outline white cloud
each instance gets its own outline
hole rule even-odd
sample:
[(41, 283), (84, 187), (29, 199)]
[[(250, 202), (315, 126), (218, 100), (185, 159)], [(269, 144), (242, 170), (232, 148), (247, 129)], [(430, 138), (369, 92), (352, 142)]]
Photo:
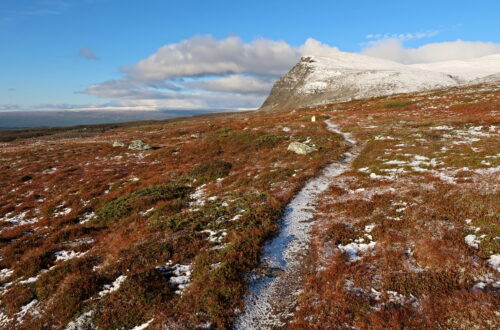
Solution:
[(369, 44), (376, 42), (381, 40), (394, 39), (402, 41), (406, 41), (415, 39), (430, 38), (435, 36), (439, 34), (439, 31), (435, 30), (430, 30), (426, 31), (410, 33), (398, 33), (372, 34), (368, 34), (365, 38), (372, 40)]
[[(294, 66), (301, 56), (329, 56), (339, 52), (338, 48), (329, 46), (311, 38), (307, 39), (302, 46), (293, 46), (283, 41), (260, 39), (247, 43), (236, 37), (217, 40), (210, 36), (198, 36), (177, 43), (165, 45), (153, 54), (131, 66), (122, 69), (123, 77), (88, 86), (82, 93), (113, 100), (109, 103), (114, 107), (154, 109), (222, 109), (255, 108), (260, 106), (275, 81)], [(366, 36), (372, 39), (362, 53), (403, 63), (420, 63), (454, 59), (463, 59), (477, 57), (500, 52), (500, 45), (495, 43), (459, 41), (430, 44), (412, 49), (404, 47), (403, 41), (432, 36), (437, 31), (430, 31), (414, 34), (401, 34), (393, 38), (389, 35), (376, 35)]]
[(275, 41), (264, 39), (259, 39), (249, 43), (244, 43), (239, 37), (231, 37), (221, 40), (216, 40), (210, 36), (199, 36), (177, 43), (163, 46), (154, 54), (130, 67), (121, 70), (134, 80), (150, 82), (160, 82), (171, 78), (245, 73), (272, 75), (280, 75), (296, 63), (299, 54), (298, 50), (283, 41)]
[(90, 47), (85, 47), (79, 49), (78, 55), (88, 60), (99, 60), (99, 56), (98, 58)]
[(275, 79), (268, 77), (238, 75), (237, 75), (232, 75), (213, 80), (194, 81), (186, 84), (187, 87), (209, 91), (232, 93), (251, 94), (258, 94), (266, 96), (274, 83)]
[(178, 43), (163, 46), (157, 52), (129, 67), (122, 68), (123, 78), (88, 86), (83, 93), (94, 95), (102, 98), (115, 99), (119, 103), (129, 106), (141, 104), (148, 107), (179, 109), (203, 109), (256, 108), (260, 105), (276, 80), (294, 66), (303, 55), (329, 55), (339, 50), (309, 38), (302, 46), (294, 47), (283, 41), (260, 39), (247, 43), (236, 37), (231, 37), (221, 40), (217, 40), (210, 36), (198, 36)]
[(9, 104), (0, 104), (0, 111), (6, 111), (19, 110), (20, 108), (20, 106), (19, 105)]
[(339, 52), (339, 50), (337, 47), (333, 47), (320, 42), (312, 38), (308, 38), (304, 44), (298, 48), (298, 50), (301, 56), (328, 56), (333, 55)]
[(391, 38), (372, 43), (369, 47), (364, 49), (362, 53), (369, 56), (378, 57), (406, 64), (422, 63), (426, 63), (451, 60), (461, 60), (475, 58), (493, 54), (500, 53), (500, 44), (491, 42), (478, 42), (457, 40), (452, 42), (431, 43), (417, 48), (405, 48), (403, 42), (398, 39)]

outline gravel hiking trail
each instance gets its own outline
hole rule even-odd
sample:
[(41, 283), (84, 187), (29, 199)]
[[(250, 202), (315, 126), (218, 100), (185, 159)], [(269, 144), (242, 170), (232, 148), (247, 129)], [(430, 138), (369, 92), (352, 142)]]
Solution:
[(332, 163), (325, 167), (320, 175), (310, 180), (306, 184), (286, 207), (280, 223), (280, 229), (278, 235), (264, 245), (261, 260), (261, 266), (251, 274), (249, 288), (249, 292), (245, 298), (245, 311), (236, 319), (234, 329), (282, 329), (292, 317), (304, 277), (307, 271), (307, 260), (310, 250), (310, 238), (314, 220), (313, 214), (318, 197), (328, 188), (334, 178), (340, 176), (349, 169), (353, 160), (358, 154), (356, 143), (348, 133), (344, 133), (334, 124), (327, 120), (325, 122), (329, 131), (342, 135), (345, 141), (353, 145), (350, 151), (345, 153), (340, 161)]

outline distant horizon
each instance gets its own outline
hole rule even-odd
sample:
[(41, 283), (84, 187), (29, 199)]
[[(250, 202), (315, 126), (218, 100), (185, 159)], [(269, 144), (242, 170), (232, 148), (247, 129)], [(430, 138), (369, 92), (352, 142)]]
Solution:
[(77, 108), (114, 109), (170, 109), (184, 111), (195, 109), (252, 109), (261, 105), (276, 80), (288, 71), (303, 56), (339, 51), (369, 55), (407, 64), (473, 58), (500, 53), (500, 36), (498, 22), (499, 2), (490, 0), (477, 3), (426, 0), (408, 3), (392, 0), (380, 4), (368, 1), (356, 1), (348, 3), (335, 3), (328, 1), (316, 1), (307, 5), (297, 1), (255, 1), (251, 3), (222, 0), (173, 3), (156, 0), (126, 3), (116, 0), (27, 0), (18, 2), (8, 1), (0, 3), (0, 41), (5, 50), (0, 55), (0, 110), (65, 110)]
[(187, 117), (206, 114), (232, 112), (231, 110), (149, 110), (145, 111), (133, 110), (51, 110), (47, 111), (41, 110), (29, 110), (5, 111), (0, 111), (0, 130), (41, 128), (62, 127), (85, 125), (109, 124), (139, 121), (158, 120), (162, 120), (183, 117)]

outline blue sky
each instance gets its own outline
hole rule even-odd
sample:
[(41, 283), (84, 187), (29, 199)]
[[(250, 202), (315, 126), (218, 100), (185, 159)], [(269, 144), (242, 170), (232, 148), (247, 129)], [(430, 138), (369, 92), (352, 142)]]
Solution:
[[(216, 1), (96, 0), (1, 0), (0, 5), (0, 109), (56, 109), (97, 107), (140, 108), (244, 108), (258, 106), (275, 79), (288, 70), (303, 52), (301, 48), (309, 37), (322, 45), (350, 52), (361, 52), (390, 40), (399, 43), (401, 49), (416, 48), (429, 44), (460, 40), (482, 42), (466, 46), (480, 55), (495, 52), (500, 42), (500, 1), (302, 1)], [(379, 56), (406, 61), (402, 56), (379, 51)], [(238, 62), (238, 54), (249, 58), (245, 63)], [(272, 54), (269, 62), (262, 52)], [(186, 60), (188, 54), (194, 54), (194, 59)], [(155, 53), (157, 58), (145, 60)], [(159, 48), (171, 45), (159, 53)], [(220, 72), (209, 67), (221, 67)], [(172, 61), (176, 54), (183, 56)], [(255, 40), (265, 41), (256, 45)]]

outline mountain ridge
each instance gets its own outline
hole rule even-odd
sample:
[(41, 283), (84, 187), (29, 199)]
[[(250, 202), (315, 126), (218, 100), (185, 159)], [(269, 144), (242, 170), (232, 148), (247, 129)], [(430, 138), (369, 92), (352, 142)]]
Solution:
[(277, 81), (260, 109), (265, 110), (280, 108), (301, 108), (330, 103), (348, 101), (357, 99), (428, 90), (462, 85), (475, 82), (479, 83), (484, 79), (495, 80), (495, 74), (500, 73), (500, 53), (471, 60), (439, 62), (407, 65), (382, 59), (359, 54), (337, 52), (324, 56), (305, 56), (286, 74)]

